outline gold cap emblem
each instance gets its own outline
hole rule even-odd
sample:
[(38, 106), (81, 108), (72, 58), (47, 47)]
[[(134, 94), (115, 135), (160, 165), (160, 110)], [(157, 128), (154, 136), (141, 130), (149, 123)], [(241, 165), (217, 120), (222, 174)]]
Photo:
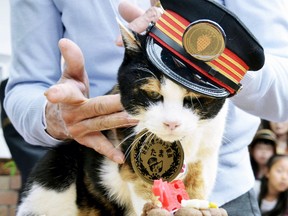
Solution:
[(210, 61), (220, 56), (225, 48), (225, 34), (222, 28), (216, 23), (209, 20), (200, 20), (193, 23), (188, 26), (184, 32), (182, 41), (185, 51), (195, 58), (202, 61)]
[(184, 158), (184, 153), (180, 142), (178, 141), (172, 143), (163, 141), (157, 137), (153, 134), (145, 130), (137, 135), (132, 145), (131, 154), (130, 154), (132, 166), (136, 174), (142, 178), (145, 181), (153, 185), (154, 180), (162, 179), (169, 182), (175, 179), (181, 171), (183, 166)]

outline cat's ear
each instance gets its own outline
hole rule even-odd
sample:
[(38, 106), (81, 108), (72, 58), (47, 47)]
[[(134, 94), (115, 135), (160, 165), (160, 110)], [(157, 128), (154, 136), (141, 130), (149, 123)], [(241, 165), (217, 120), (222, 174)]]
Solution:
[(140, 52), (141, 48), (141, 44), (140, 41), (137, 40), (137, 33), (135, 32), (133, 32), (127, 28), (118, 20), (118, 24), (120, 29), (121, 34), (125, 49), (131, 50), (135, 52)]

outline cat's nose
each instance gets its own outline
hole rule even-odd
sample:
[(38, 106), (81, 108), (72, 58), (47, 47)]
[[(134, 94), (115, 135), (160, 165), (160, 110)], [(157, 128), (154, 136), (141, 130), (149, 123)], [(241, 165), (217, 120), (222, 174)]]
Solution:
[(163, 123), (164, 127), (167, 128), (172, 131), (176, 129), (176, 128), (180, 126), (180, 123), (179, 122), (171, 121), (166, 121), (164, 122)]

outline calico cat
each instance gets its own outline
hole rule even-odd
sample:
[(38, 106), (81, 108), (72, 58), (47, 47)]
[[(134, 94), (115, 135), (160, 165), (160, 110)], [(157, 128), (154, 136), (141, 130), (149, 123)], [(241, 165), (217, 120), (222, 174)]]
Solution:
[[(180, 142), (183, 148), (185, 164), (187, 169), (185, 173), (176, 177), (182, 179), (191, 198), (207, 199), (214, 185), (217, 167), (218, 152), (224, 129), (227, 106), (224, 99), (218, 99), (198, 94), (187, 89), (166, 77), (163, 73), (148, 61), (144, 48), (147, 36), (134, 34), (122, 28), (121, 31), (125, 46), (125, 56), (118, 74), (118, 88), (121, 95), (121, 101), (126, 111), (134, 118), (139, 119), (139, 123), (136, 127), (113, 130), (105, 132), (117, 148), (121, 149), (126, 154), (126, 160), (124, 164), (119, 165), (94, 151), (74, 141), (60, 145), (50, 150), (42, 160), (37, 164), (30, 177), (22, 196), (17, 212), (17, 216), (53, 216), (57, 215), (66, 216), (87, 215), (91, 216), (124, 215), (130, 216), (141, 215), (144, 204), (158, 199), (152, 195), (152, 184), (144, 180), (134, 171), (130, 156), (136, 138), (139, 134), (143, 134), (147, 137), (156, 137), (164, 142), (171, 143)], [(164, 164), (159, 162), (155, 167), (156, 172), (161, 172)], [(175, 67), (185, 67), (174, 60)], [(144, 145), (138, 154), (144, 151)]]

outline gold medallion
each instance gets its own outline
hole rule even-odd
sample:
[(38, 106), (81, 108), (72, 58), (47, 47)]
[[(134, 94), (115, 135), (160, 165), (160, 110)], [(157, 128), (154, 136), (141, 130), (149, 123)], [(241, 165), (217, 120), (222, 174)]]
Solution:
[(225, 48), (225, 34), (222, 28), (216, 23), (209, 20), (201, 20), (191, 24), (187, 27), (183, 35), (182, 41), (185, 51), (195, 58), (202, 61), (210, 61), (220, 56)]
[(153, 185), (153, 181), (156, 180), (162, 179), (169, 182), (175, 179), (182, 170), (184, 158), (184, 153), (180, 142), (176, 141), (172, 143), (170, 142), (166, 142), (160, 139), (153, 134), (146, 130), (137, 135), (132, 145), (131, 154), (131, 160), (132, 166), (136, 174), (142, 178), (145, 181)]

